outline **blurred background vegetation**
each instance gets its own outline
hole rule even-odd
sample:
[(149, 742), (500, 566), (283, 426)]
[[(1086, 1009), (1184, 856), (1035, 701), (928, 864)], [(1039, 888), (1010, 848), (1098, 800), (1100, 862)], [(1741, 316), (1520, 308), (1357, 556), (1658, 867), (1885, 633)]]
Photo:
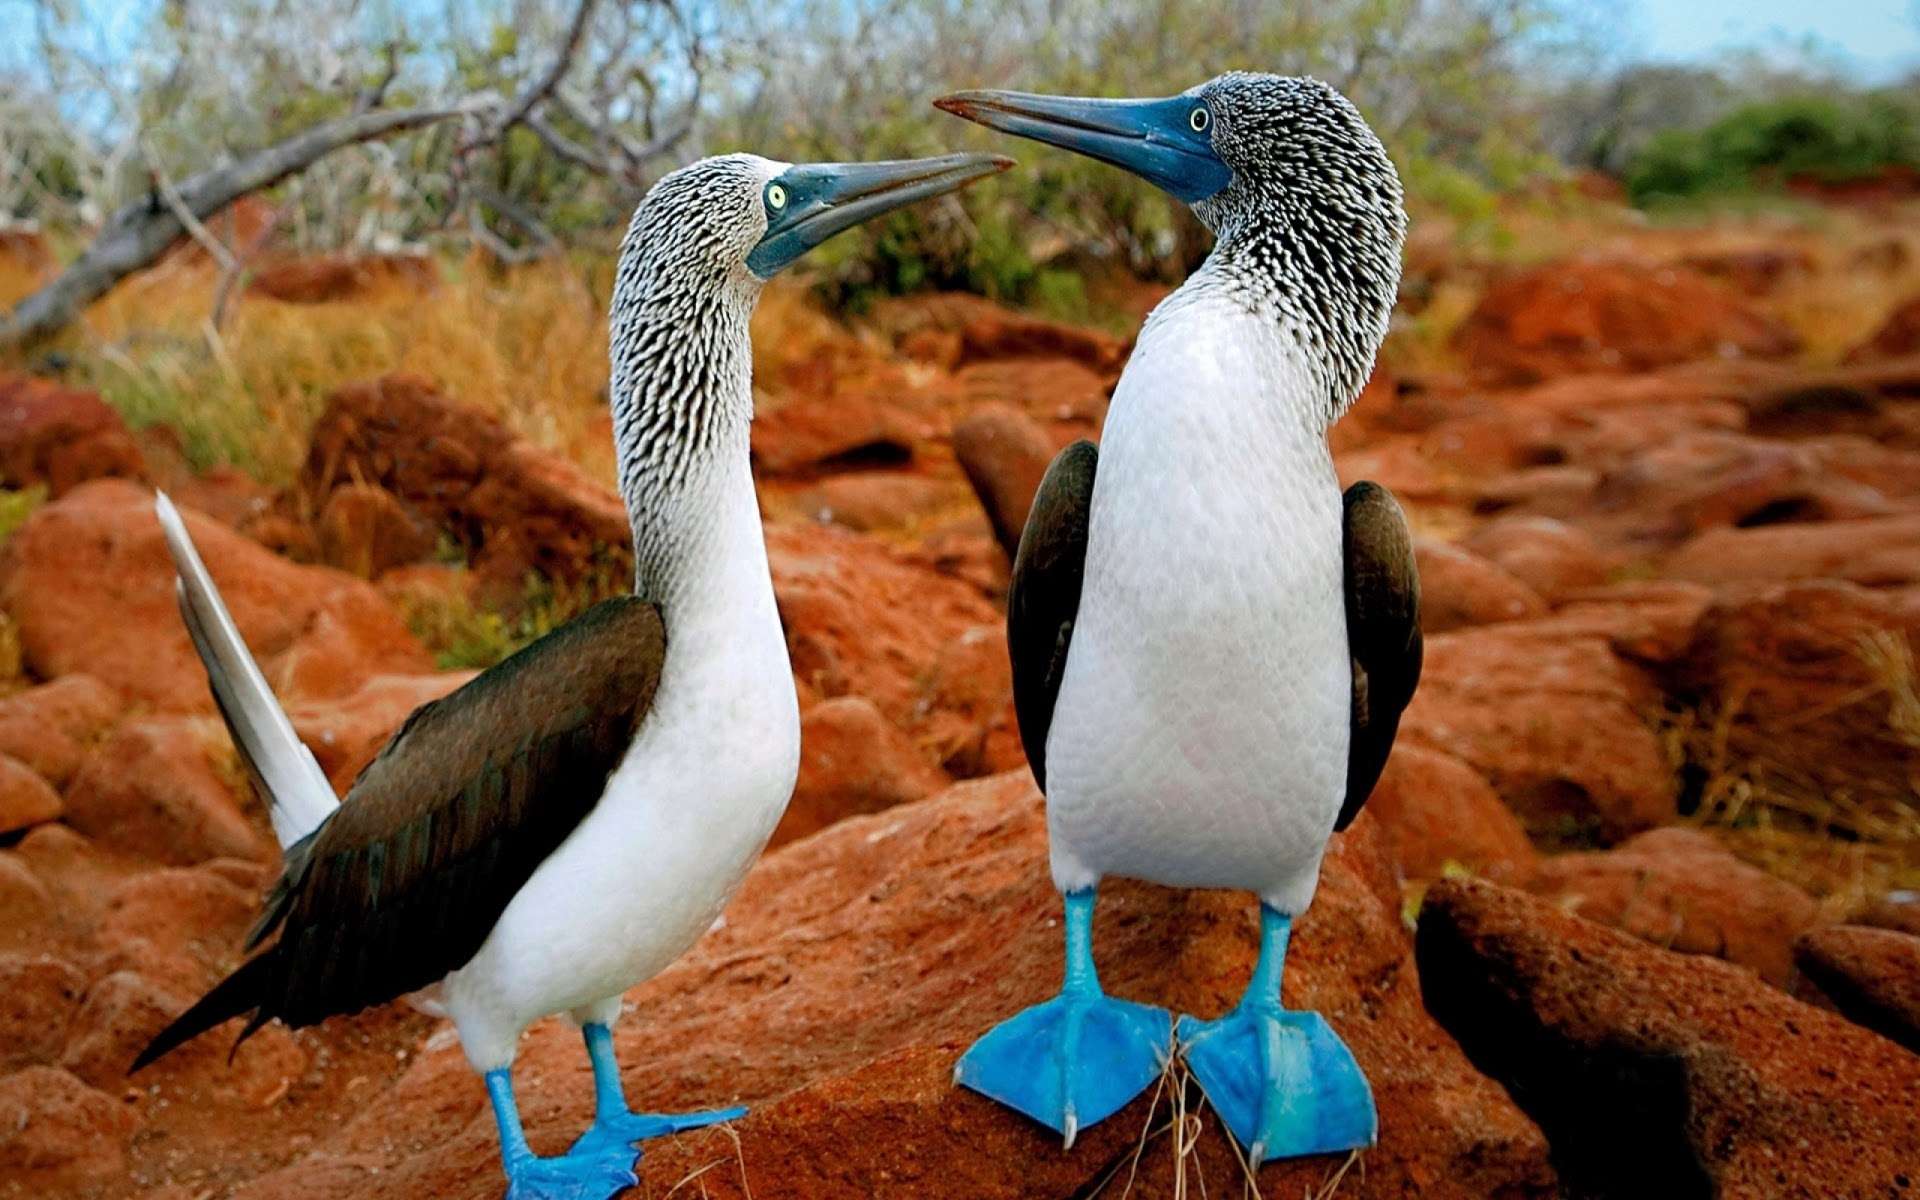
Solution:
[[(1053, 316), (1131, 331), (1156, 289), (1178, 281), (1207, 251), (1207, 231), (1148, 185), (1087, 159), (1000, 137), (931, 109), (931, 97), (962, 86), (1110, 95), (1171, 94), (1234, 67), (1319, 75), (1351, 95), (1382, 135), (1407, 183), (1416, 236), (1387, 362), (1405, 368), (1437, 357), (1477, 291), (1432, 264), (1578, 252), (1592, 234), (1566, 215), (1589, 194), (1625, 194), (1656, 225), (1720, 206), (1791, 205), (1795, 181), (1840, 182), (1920, 165), (1920, 75), (1869, 86), (1815, 46), (1780, 45), (1683, 64), (1636, 59), (1624, 9), (1576, 0), (1223, 0), (831, 0), (0, 0), (0, 238), (26, 227), (53, 251), (46, 265), (0, 254), (0, 313), (31, 295), (129, 213), (160, 212), (197, 178), (325, 124), (377, 110), (432, 109), (454, 115), (333, 152), (216, 216), (180, 250), (86, 303), (85, 319), (38, 343), (0, 348), (0, 359), (101, 391), (136, 427), (166, 425), (195, 469), (234, 464), (277, 486), (298, 467), (310, 423), (334, 387), (394, 370), (421, 374), (595, 471), (604, 467), (605, 304), (614, 252), (634, 203), (659, 175), (698, 156), (743, 148), (785, 160), (876, 159), (975, 148), (1017, 152), (1021, 169), (832, 240), (761, 305), (768, 356), (820, 343), (813, 324), (919, 290), (961, 289)], [(281, 304), (267, 273), (325, 258), (393, 267), (394, 287), (358, 288), (349, 303)], [(1836, 298), (1798, 324), (1817, 348), (1842, 344), (1877, 296)], [(437, 289), (408, 286), (422, 260)]]
[[(1920, 78), (1861, 88), (1816, 53), (1750, 55), (1698, 66), (1617, 62), (1617, 17), (1569, 0), (1337, 0), (1301, 6), (1249, 0), (1197, 5), (1169, 0), (846, 0), (599, 3), (555, 101), (490, 144), (456, 120), (339, 152), (274, 190), (274, 218), (299, 251), (481, 245), (502, 261), (578, 250), (604, 256), (651, 179), (687, 159), (740, 147), (787, 160), (896, 157), (1001, 143), (927, 106), (939, 91), (976, 85), (1083, 94), (1171, 94), (1230, 67), (1313, 74), (1334, 82), (1363, 108), (1399, 161), (1415, 205), (1451, 215), (1467, 236), (1488, 234), (1497, 194), (1574, 169), (1622, 178), (1636, 203), (1652, 207), (1723, 193), (1775, 190), (1801, 175), (1837, 180), (1920, 163)], [(512, 97), (546, 70), (579, 8), (570, 0), (427, 4), (418, 0), (163, 0), (101, 28), (102, 6), (79, 0), (15, 1), (6, 10), (33, 67), (0, 79), (0, 214), (77, 237), (164, 175), (174, 179), (351, 111), (374, 88), (389, 107), (484, 92)], [(1112, 268), (1142, 279), (1176, 280), (1205, 252), (1205, 232), (1146, 185), (1086, 160), (1023, 144), (1024, 170), (836, 241), (810, 265), (826, 300), (859, 308), (881, 294), (956, 287), (1066, 315), (1082, 307), (1085, 280)]]

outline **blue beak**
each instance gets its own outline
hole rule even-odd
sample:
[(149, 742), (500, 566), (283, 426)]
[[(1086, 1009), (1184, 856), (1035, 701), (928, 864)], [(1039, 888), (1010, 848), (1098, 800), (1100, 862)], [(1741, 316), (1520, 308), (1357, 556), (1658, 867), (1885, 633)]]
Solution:
[(999, 91), (964, 91), (935, 100), (937, 107), (994, 129), (1058, 146), (1129, 170), (1189, 204), (1216, 194), (1230, 182), (1233, 173), (1213, 151), (1210, 137), (1211, 115), (1196, 117), (1196, 112), (1207, 113), (1203, 102), (1189, 95), (1155, 100), (1123, 100), (1062, 97)]
[(834, 234), (908, 203), (953, 191), (969, 183), (1012, 167), (1014, 161), (1002, 156), (971, 153), (921, 159), (864, 163), (797, 165), (769, 183), (763, 197), (769, 217), (768, 230), (747, 257), (748, 267), (762, 279), (767, 279)]

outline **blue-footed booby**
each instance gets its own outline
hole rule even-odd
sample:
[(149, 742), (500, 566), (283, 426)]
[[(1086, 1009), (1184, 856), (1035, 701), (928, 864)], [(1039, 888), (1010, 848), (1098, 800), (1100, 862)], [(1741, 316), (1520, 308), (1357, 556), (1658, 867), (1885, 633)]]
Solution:
[[(1353, 820), (1379, 775), (1421, 668), (1418, 587), (1405, 517), (1385, 489), (1361, 482), (1342, 495), (1325, 435), (1365, 385), (1395, 302), (1406, 221), (1397, 174), (1378, 139), (1348, 100), (1315, 80), (1231, 72), (1167, 100), (1093, 100), (985, 91), (943, 97), (938, 106), (993, 128), (1078, 151), (1137, 173), (1187, 204), (1217, 235), (1208, 260), (1150, 314), (1113, 396), (1100, 445), (1072, 444), (1049, 467), (1031, 510), (1012, 572), (1007, 625), (1019, 730), (1047, 805), (1052, 876), (1065, 897), (1067, 964), (1061, 996), (998, 1025), (962, 1056), (955, 1078), (1066, 1134), (1109, 1116), (1152, 1082), (1176, 1047), (1253, 1161), (1372, 1145), (1378, 1124), (1369, 1086), (1350, 1052), (1319, 1013), (1284, 1010), (1279, 992), (1291, 921), (1311, 903), (1329, 834)], [(1094, 967), (1090, 932), (1096, 884), (1113, 874), (1175, 886), (1250, 889), (1263, 904), (1260, 960), (1240, 1005), (1219, 1020), (1203, 1021), (1103, 995)]]
[[(912, 201), (945, 193), (1012, 164), (981, 154), (897, 162), (797, 166), (737, 153), (700, 161), (663, 177), (639, 204), (624, 239), (610, 306), (611, 409), (635, 558), (634, 593), (599, 605), (410, 717), (339, 802), (263, 680), (174, 508), (163, 495), (156, 505), (178, 571), (181, 608), (241, 756), (268, 798), (286, 865), (246, 948), (278, 936), (153, 1040), (134, 1070), (226, 1019), (251, 1014), (242, 1038), (271, 1018), (299, 1027), (424, 989), (451, 1019), (492, 1100), (511, 1200), (600, 1200), (635, 1182), (636, 1141), (741, 1115), (743, 1109), (676, 1115), (634, 1114), (624, 1096), (610, 1035), (625, 990), (661, 971), (711, 925), (769, 838), (794, 787), (800, 746), (797, 703), (750, 470), (750, 313), (766, 280), (831, 234)], [(535, 1157), (522, 1131), (509, 1073), (518, 1038), (534, 1019), (564, 1011), (580, 1022), (595, 1078), (595, 1123), (563, 1157)]]

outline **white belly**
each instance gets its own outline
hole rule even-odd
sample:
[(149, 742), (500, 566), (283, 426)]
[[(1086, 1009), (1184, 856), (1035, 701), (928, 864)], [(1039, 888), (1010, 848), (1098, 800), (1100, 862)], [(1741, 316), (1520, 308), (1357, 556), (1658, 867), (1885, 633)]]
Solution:
[(1310, 901), (1322, 853), (1344, 795), (1351, 689), (1343, 600), (1340, 493), (1320, 424), (1287, 394), (1299, 378), (1277, 337), (1208, 312), (1203, 320), (1157, 320), (1148, 327), (1113, 401), (1096, 473), (1085, 585), (1047, 745), (1048, 807), (1055, 876), (1064, 888), (1087, 886), (1103, 874), (1120, 874), (1176, 885), (1253, 889), (1283, 911), (1298, 912)]
[(692, 601), (667, 609), (667, 657), (653, 707), (596, 807), (515, 895), (474, 958), (444, 981), (445, 1008), (458, 1025), (468, 1058), (482, 1071), (508, 1063), (522, 1028), (542, 1016), (599, 1005), (659, 972), (710, 927), (749, 870), (783, 814), (797, 777), (800, 723), (788, 656), (772, 592), (750, 488), (736, 517), (732, 549), (713, 555), (726, 562), (687, 590)]

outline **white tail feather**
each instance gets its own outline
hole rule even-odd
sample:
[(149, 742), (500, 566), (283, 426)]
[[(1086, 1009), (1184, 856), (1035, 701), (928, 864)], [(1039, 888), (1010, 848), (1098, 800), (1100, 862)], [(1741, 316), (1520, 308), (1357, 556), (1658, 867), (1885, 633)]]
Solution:
[(272, 826), (283, 849), (313, 831), (339, 805), (333, 789), (308, 748), (302, 743), (263, 677), (198, 554), (178, 511), (164, 493), (156, 493), (156, 512), (178, 572), (177, 592), (181, 613), (208, 674), (209, 681), (239, 753), (268, 799)]

